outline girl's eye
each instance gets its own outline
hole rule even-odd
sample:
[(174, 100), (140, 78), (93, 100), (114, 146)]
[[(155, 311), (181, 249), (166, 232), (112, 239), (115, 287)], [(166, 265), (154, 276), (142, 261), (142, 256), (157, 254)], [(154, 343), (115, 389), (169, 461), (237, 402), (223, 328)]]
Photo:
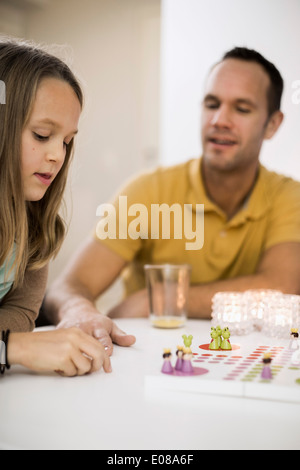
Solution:
[(43, 142), (43, 141), (47, 141), (48, 137), (49, 138), (48, 136), (44, 136), (40, 135), (37, 133), (33, 132), (33, 134), (36, 140)]

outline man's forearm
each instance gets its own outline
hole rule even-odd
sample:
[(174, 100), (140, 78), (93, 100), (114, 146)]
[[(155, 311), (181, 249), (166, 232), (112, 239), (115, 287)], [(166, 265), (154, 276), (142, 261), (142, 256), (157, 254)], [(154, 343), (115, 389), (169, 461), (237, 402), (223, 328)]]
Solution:
[(117, 278), (127, 262), (124, 259), (93, 238), (89, 237), (78, 250), (78, 251), (70, 261), (64, 271), (51, 287), (46, 296), (45, 303), (46, 316), (55, 324), (59, 323), (67, 317), (73, 316), (78, 318), (85, 313), (90, 313), (94, 315), (98, 313), (95, 304), (98, 297), (104, 293)]
[(275, 281), (262, 274), (256, 274), (248, 276), (243, 276), (238, 278), (223, 280), (205, 284), (191, 286), (189, 294), (189, 318), (197, 318), (210, 319), (212, 310), (212, 298), (217, 292), (228, 291), (242, 292), (251, 289), (272, 289), (281, 290), (280, 284)]
[(89, 293), (81, 286), (72, 286), (72, 284), (56, 282), (51, 288), (46, 295), (43, 306), (45, 310), (45, 314), (50, 321), (55, 325), (59, 323), (71, 312), (75, 317), (77, 312), (87, 311), (94, 308), (94, 302)]

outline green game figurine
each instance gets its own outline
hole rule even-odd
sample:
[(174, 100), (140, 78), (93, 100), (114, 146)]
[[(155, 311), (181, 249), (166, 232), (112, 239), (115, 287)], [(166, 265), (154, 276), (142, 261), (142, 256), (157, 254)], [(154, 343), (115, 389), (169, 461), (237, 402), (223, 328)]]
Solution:
[(222, 330), (219, 324), (218, 326), (217, 324), (216, 329), (218, 333), (218, 343), (220, 349), (221, 347), (222, 338), (221, 340), (222, 333)]
[(194, 336), (190, 335), (188, 337), (184, 334), (183, 336), (182, 334), (183, 341), (184, 339), (184, 344), (186, 348), (190, 348), (190, 347), (192, 343), (193, 337)]
[(220, 339), (219, 332), (217, 328), (211, 327), (211, 331), (210, 335), (212, 339), (209, 345), (209, 349), (212, 350), (219, 350), (220, 346)]
[(232, 350), (232, 346), (231, 346), (229, 338), (230, 338), (230, 333), (228, 327), (225, 327), (222, 331), (223, 341), (222, 339), (221, 345), (221, 349), (224, 350)]

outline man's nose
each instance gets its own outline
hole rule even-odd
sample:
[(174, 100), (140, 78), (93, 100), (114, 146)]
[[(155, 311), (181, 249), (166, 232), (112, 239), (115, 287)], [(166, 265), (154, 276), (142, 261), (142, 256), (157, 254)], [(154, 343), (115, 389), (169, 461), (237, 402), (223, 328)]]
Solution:
[(212, 117), (211, 122), (212, 125), (217, 127), (220, 128), (230, 128), (232, 125), (231, 114), (229, 109), (225, 106), (220, 106), (215, 112)]

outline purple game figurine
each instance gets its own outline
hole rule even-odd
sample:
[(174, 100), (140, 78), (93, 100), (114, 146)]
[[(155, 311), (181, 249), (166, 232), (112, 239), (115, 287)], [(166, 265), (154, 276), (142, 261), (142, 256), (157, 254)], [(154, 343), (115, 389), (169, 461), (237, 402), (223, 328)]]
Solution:
[(167, 374), (172, 374), (173, 372), (173, 367), (171, 363), (171, 355), (172, 357), (171, 350), (169, 349), (164, 349), (164, 353), (163, 356), (164, 362), (162, 367), (161, 372)]
[(177, 349), (176, 354), (177, 358), (175, 366), (175, 370), (179, 371), (182, 370), (182, 365), (183, 361), (182, 356), (183, 358), (183, 346), (177, 346)]
[(182, 365), (181, 372), (187, 374), (191, 375), (195, 372), (194, 371), (191, 360), (193, 356), (190, 348), (184, 348), (183, 353), (182, 361)]
[(272, 359), (270, 354), (264, 354), (263, 361), (263, 369), (261, 374), (261, 378), (269, 380), (270, 379), (272, 379), (272, 374), (270, 366)]

